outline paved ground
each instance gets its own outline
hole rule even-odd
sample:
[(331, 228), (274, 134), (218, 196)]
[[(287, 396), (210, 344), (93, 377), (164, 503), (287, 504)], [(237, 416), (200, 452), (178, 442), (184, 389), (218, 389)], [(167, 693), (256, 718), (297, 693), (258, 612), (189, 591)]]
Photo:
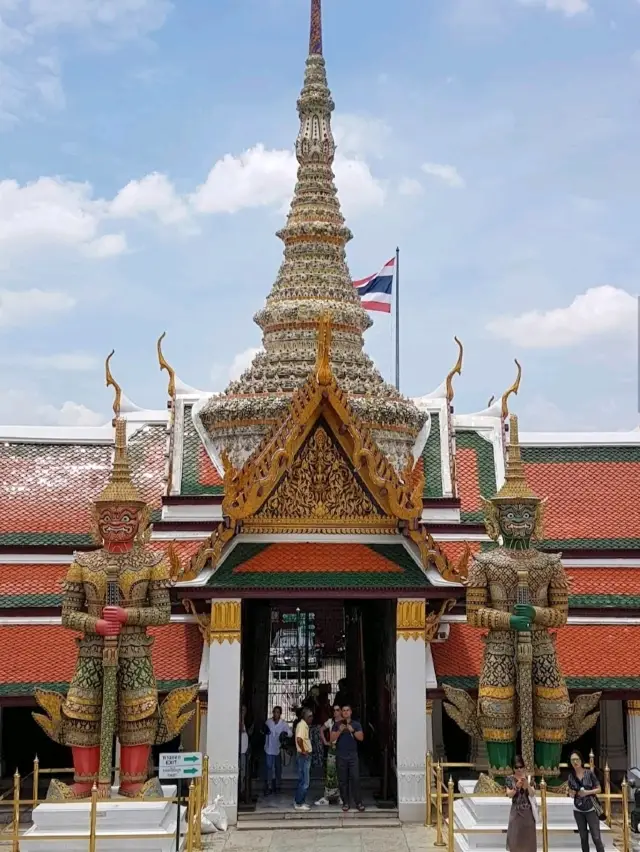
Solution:
[(205, 849), (215, 852), (242, 850), (261, 852), (405, 852), (431, 852), (437, 848), (432, 845), (435, 838), (435, 831), (420, 826), (407, 826), (396, 828), (330, 829), (310, 830), (306, 829), (263, 831), (230, 831), (224, 834), (209, 835), (203, 838)]

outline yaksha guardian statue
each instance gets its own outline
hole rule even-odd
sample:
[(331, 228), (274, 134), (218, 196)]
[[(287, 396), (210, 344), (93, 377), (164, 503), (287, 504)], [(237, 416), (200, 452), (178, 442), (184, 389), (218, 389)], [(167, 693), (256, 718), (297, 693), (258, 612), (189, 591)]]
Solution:
[(120, 794), (129, 797), (163, 795), (157, 781), (146, 783), (151, 746), (175, 738), (194, 713), (181, 710), (194, 699), (198, 687), (173, 690), (160, 707), (151, 658), (152, 637), (148, 636), (146, 627), (166, 625), (170, 619), (169, 568), (163, 553), (151, 550), (146, 544), (149, 511), (131, 479), (126, 447), (126, 422), (119, 417), (120, 388), (112, 380), (107, 362), (107, 383), (116, 386), (115, 453), (111, 478), (94, 504), (94, 518), (102, 547), (94, 552), (76, 553), (63, 585), (62, 625), (81, 634), (76, 668), (66, 698), (57, 693), (37, 690), (35, 698), (48, 715), (33, 714), (52, 740), (71, 747), (76, 781), (70, 788), (54, 780), (48, 798), (81, 798), (89, 796), (96, 783), (103, 798), (110, 795), (114, 735), (120, 740)]
[(470, 736), (484, 739), (487, 746), (491, 776), (501, 777), (511, 773), (519, 732), (526, 769), (533, 775), (558, 776), (562, 744), (576, 740), (596, 722), (598, 713), (594, 711), (601, 693), (581, 696), (572, 705), (559, 666), (553, 637), (548, 630), (566, 625), (568, 610), (568, 582), (559, 554), (544, 553), (532, 546), (532, 540), (542, 538), (543, 503), (530, 489), (525, 478), (519, 443), (517, 418), (510, 416), (510, 436), (505, 483), (495, 497), (485, 503), (485, 522), (489, 536), (500, 544), (497, 548), (477, 554), (469, 573), (466, 598), (468, 624), (489, 630), (480, 678), (477, 704), (462, 690), (444, 686), (449, 703), (444, 708)]

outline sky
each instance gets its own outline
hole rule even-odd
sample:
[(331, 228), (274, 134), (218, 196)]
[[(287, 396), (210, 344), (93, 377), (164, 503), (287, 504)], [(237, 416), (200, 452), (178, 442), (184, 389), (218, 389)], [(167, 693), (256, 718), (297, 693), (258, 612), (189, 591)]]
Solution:
[[(457, 358), (454, 334), (464, 343), (463, 374), (455, 380), (457, 413), (480, 411), (514, 381), (516, 357), (524, 370), (517, 402), (522, 431), (634, 430), (638, 425), (638, 327), (640, 187), (640, 0), (341, 0), (324, 0), (324, 50), (335, 107), (336, 184), (353, 240), (346, 249), (353, 278), (368, 276), (401, 249), (401, 391), (410, 396), (426, 395), (441, 383)], [(0, 424), (97, 425), (107, 421), (112, 397), (104, 386), (104, 358), (115, 348), (112, 370), (127, 396), (143, 408), (165, 408), (167, 383), (156, 362), (156, 339), (165, 330), (164, 354), (184, 382), (203, 390), (219, 391), (246, 366), (262, 341), (253, 317), (275, 281), (283, 249), (274, 232), (283, 224), (295, 179), (296, 104), (308, 49), (308, 0), (0, 0)], [(385, 377), (393, 381), (393, 317), (375, 313), (364, 343)]]

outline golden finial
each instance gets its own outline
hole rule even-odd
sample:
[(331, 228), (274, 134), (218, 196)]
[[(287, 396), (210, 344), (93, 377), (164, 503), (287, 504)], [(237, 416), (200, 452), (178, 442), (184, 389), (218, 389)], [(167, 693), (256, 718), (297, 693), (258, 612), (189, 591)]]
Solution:
[(492, 395), (489, 400), (487, 406), (487, 408), (490, 408), (495, 400), (495, 396), (493, 395)]
[(114, 417), (117, 420), (120, 416), (122, 391), (120, 386), (113, 378), (110, 368), (110, 362), (116, 350), (112, 350), (106, 360), (105, 365), (106, 387), (110, 386), (114, 388), (115, 396), (113, 405)]
[(176, 391), (176, 386), (175, 379), (176, 375), (174, 370), (168, 363), (164, 357), (162, 349), (162, 342), (166, 335), (166, 330), (159, 338), (157, 342), (157, 352), (160, 369), (167, 371), (169, 377), (168, 392), (169, 397), (172, 401), (175, 397)]
[(503, 422), (509, 416), (508, 401), (509, 396), (513, 394), (517, 395), (519, 390), (521, 380), (522, 370), (521, 366), (517, 359), (514, 360), (517, 368), (517, 376), (512, 386), (505, 391), (501, 398), (501, 414)]
[(332, 372), (330, 357), (331, 353), (332, 331), (332, 317), (330, 312), (326, 312), (320, 316), (318, 322), (316, 372), (316, 379), (319, 385), (327, 385), (331, 382)]
[(457, 344), (459, 348), (459, 352), (457, 362), (447, 376), (446, 381), (446, 399), (450, 405), (454, 397), (454, 390), (452, 381), (455, 374), (460, 375), (461, 374), (463, 359), (463, 346), (460, 340), (454, 336), (454, 340)]
[(110, 368), (110, 363), (115, 351), (114, 349), (107, 358), (105, 364), (106, 386), (115, 388), (115, 398), (113, 403), (115, 434), (115, 449), (112, 470), (110, 479), (97, 499), (95, 503), (120, 502), (144, 504), (145, 502), (132, 482), (127, 451), (126, 428), (126, 420), (120, 416), (122, 391), (118, 383), (114, 380)]
[(539, 500), (527, 484), (521, 454), (519, 439), (518, 419), (516, 415), (510, 415), (509, 432), (509, 441), (506, 464), (505, 481), (502, 487), (494, 499), (499, 501), (522, 500)]

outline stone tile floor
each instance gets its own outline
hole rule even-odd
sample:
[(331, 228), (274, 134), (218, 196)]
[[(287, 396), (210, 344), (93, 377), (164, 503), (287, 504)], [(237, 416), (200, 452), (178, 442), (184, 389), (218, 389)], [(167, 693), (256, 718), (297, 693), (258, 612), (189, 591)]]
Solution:
[(437, 850), (434, 846), (435, 832), (424, 827), (408, 825), (396, 828), (379, 828), (369, 827), (361, 829), (292, 829), (265, 831), (231, 830), (226, 833), (203, 836), (203, 849), (215, 852), (231, 852), (243, 850), (261, 852), (343, 852), (416, 852), (431, 852)]

